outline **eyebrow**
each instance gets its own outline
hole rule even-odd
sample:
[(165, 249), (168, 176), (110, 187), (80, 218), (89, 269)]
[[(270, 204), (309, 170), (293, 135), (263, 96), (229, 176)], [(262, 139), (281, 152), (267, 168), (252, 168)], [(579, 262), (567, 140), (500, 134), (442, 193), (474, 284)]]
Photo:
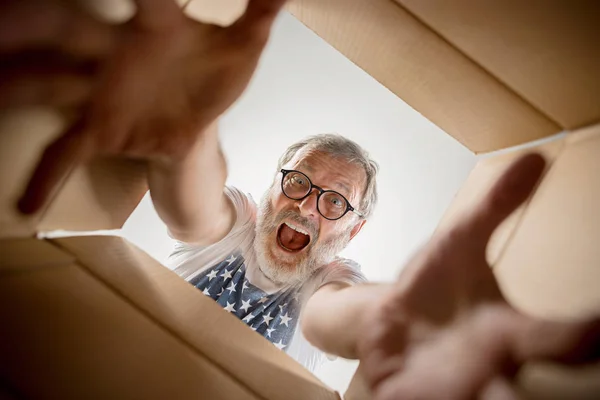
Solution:
[[(336, 182), (332, 184), (334, 186), (346, 193), (344, 197), (348, 198), (351, 196), (352, 192), (348, 186), (340, 182)], [(304, 172), (301, 170), (305, 170), (309, 172), (314, 172), (314, 168), (307, 164), (301, 164), (297, 166), (297, 168), (300, 172)], [(312, 178), (311, 181), (312, 183)]]

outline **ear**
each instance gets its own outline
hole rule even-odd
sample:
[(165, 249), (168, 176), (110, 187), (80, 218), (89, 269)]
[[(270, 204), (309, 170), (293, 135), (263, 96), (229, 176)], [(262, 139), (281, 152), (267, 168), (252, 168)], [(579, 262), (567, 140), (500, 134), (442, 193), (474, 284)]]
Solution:
[(364, 225), (367, 221), (363, 219), (352, 228), (350, 235), (350, 240), (352, 240), (360, 231)]

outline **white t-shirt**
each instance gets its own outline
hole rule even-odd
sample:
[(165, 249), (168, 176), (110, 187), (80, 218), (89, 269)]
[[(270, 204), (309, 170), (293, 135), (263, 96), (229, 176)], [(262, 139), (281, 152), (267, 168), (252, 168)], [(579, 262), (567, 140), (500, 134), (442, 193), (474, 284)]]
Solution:
[(302, 317), (302, 307), (317, 289), (328, 283), (339, 282), (354, 284), (366, 281), (358, 264), (350, 260), (340, 258), (316, 271), (309, 279), (300, 286), (285, 286), (277, 285), (266, 277), (258, 267), (254, 247), (257, 206), (254, 201), (236, 188), (226, 187), (225, 192), (234, 205), (237, 215), (234, 226), (227, 236), (217, 243), (209, 246), (200, 246), (177, 241), (167, 263), (175, 272), (209, 296), (225, 309), (244, 321), (248, 326), (294, 358), (308, 369), (314, 371), (325, 359), (324, 354), (309, 343), (301, 332), (299, 321)]

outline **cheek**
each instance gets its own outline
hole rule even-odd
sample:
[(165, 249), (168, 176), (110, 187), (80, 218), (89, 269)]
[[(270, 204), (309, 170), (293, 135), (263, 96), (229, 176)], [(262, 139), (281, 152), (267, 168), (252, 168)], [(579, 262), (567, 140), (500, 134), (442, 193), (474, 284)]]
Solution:
[(289, 199), (282, 193), (280, 189), (274, 191), (271, 196), (270, 199), (273, 209), (274, 213), (276, 214), (285, 209), (289, 209), (292, 205), (293, 201)]
[(340, 225), (338, 221), (333, 221), (323, 220), (321, 223), (319, 241), (322, 242), (326, 242), (330, 241), (338, 236), (341, 231), (342, 226)]

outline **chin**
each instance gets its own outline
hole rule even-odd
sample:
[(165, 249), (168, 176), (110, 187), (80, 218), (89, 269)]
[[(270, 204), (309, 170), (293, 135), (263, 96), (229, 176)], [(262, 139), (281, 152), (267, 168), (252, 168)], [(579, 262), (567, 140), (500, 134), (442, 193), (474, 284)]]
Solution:
[(276, 240), (269, 240), (266, 247), (264, 242), (257, 241), (256, 252), (258, 264), (260, 269), (268, 278), (277, 283), (293, 285), (306, 281), (312, 272), (308, 265), (306, 258), (306, 248), (299, 252), (291, 252), (281, 248)]

